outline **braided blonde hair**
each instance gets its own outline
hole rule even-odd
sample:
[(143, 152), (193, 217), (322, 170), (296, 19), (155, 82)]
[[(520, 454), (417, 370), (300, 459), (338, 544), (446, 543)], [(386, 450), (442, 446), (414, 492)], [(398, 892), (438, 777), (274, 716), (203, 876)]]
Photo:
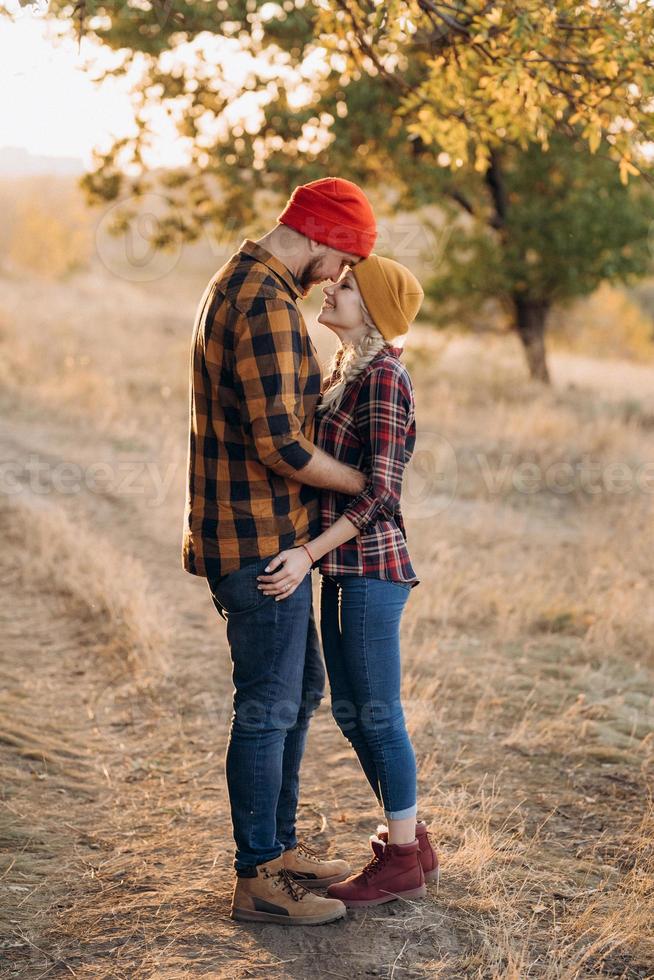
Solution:
[(316, 411), (321, 412), (338, 407), (347, 385), (362, 372), (375, 355), (386, 346), (392, 346), (379, 331), (363, 301), (360, 301), (366, 332), (357, 345), (341, 343), (328, 366), (324, 381), (328, 384)]

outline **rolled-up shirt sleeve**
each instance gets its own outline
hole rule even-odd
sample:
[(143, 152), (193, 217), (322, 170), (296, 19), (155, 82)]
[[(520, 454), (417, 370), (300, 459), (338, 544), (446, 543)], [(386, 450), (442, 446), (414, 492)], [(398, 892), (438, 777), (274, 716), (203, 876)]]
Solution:
[(314, 455), (317, 447), (305, 437), (298, 413), (302, 407), (298, 379), (302, 356), (302, 335), (299, 315), (292, 303), (275, 297), (257, 297), (246, 314), (241, 315), (236, 326), (234, 345), (234, 375), (239, 397), (242, 422), (251, 439), (260, 462), (282, 476), (293, 477)]
[(357, 426), (370, 460), (370, 478), (366, 487), (345, 508), (343, 513), (359, 530), (363, 530), (379, 518), (390, 519), (399, 507), (406, 456), (406, 444), (407, 430), (414, 413), (412, 388), (406, 373), (385, 367), (373, 370), (363, 384), (355, 410)]

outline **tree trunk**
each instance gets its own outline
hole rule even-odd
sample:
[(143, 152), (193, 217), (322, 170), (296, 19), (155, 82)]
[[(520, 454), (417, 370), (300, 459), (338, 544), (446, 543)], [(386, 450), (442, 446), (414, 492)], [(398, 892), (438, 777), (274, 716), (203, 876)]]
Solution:
[(550, 304), (545, 301), (533, 300), (520, 295), (514, 295), (513, 299), (515, 311), (515, 323), (517, 331), (523, 345), (531, 378), (549, 384), (550, 380), (546, 359), (545, 342), (545, 323)]

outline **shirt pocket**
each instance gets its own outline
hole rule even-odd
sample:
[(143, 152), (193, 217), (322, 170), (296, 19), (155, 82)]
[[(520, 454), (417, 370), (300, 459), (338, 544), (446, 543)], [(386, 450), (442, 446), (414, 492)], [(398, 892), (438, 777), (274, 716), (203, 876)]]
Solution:
[(322, 424), (333, 429), (344, 429), (348, 432), (356, 433), (356, 427), (353, 417), (351, 413), (338, 407), (339, 408), (329, 408), (321, 415)]
[(361, 552), (363, 561), (372, 560), (377, 563), (380, 555), (393, 552), (403, 549), (405, 544), (402, 534), (395, 522), (387, 520), (380, 520), (361, 533), (360, 538)]

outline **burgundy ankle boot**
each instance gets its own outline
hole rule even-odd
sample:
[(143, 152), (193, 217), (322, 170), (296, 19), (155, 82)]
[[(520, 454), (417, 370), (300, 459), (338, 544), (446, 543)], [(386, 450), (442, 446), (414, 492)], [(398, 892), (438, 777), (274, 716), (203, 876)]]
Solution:
[[(419, 845), (420, 859), (426, 883), (434, 880), (438, 886), (440, 873), (439, 862), (437, 852), (431, 842), (427, 825), (423, 820), (416, 823), (416, 835)], [(388, 830), (386, 825), (379, 824), (377, 830), (377, 837), (385, 842), (388, 842)]]
[(328, 897), (341, 899), (346, 906), (354, 908), (373, 906), (402, 898), (417, 898), (426, 896), (425, 880), (419, 857), (419, 847), (418, 840), (403, 845), (389, 844), (381, 840), (376, 835), (370, 835), (370, 841), (374, 856), (368, 864), (359, 872), (349, 877), (344, 881), (332, 884), (327, 889)]

